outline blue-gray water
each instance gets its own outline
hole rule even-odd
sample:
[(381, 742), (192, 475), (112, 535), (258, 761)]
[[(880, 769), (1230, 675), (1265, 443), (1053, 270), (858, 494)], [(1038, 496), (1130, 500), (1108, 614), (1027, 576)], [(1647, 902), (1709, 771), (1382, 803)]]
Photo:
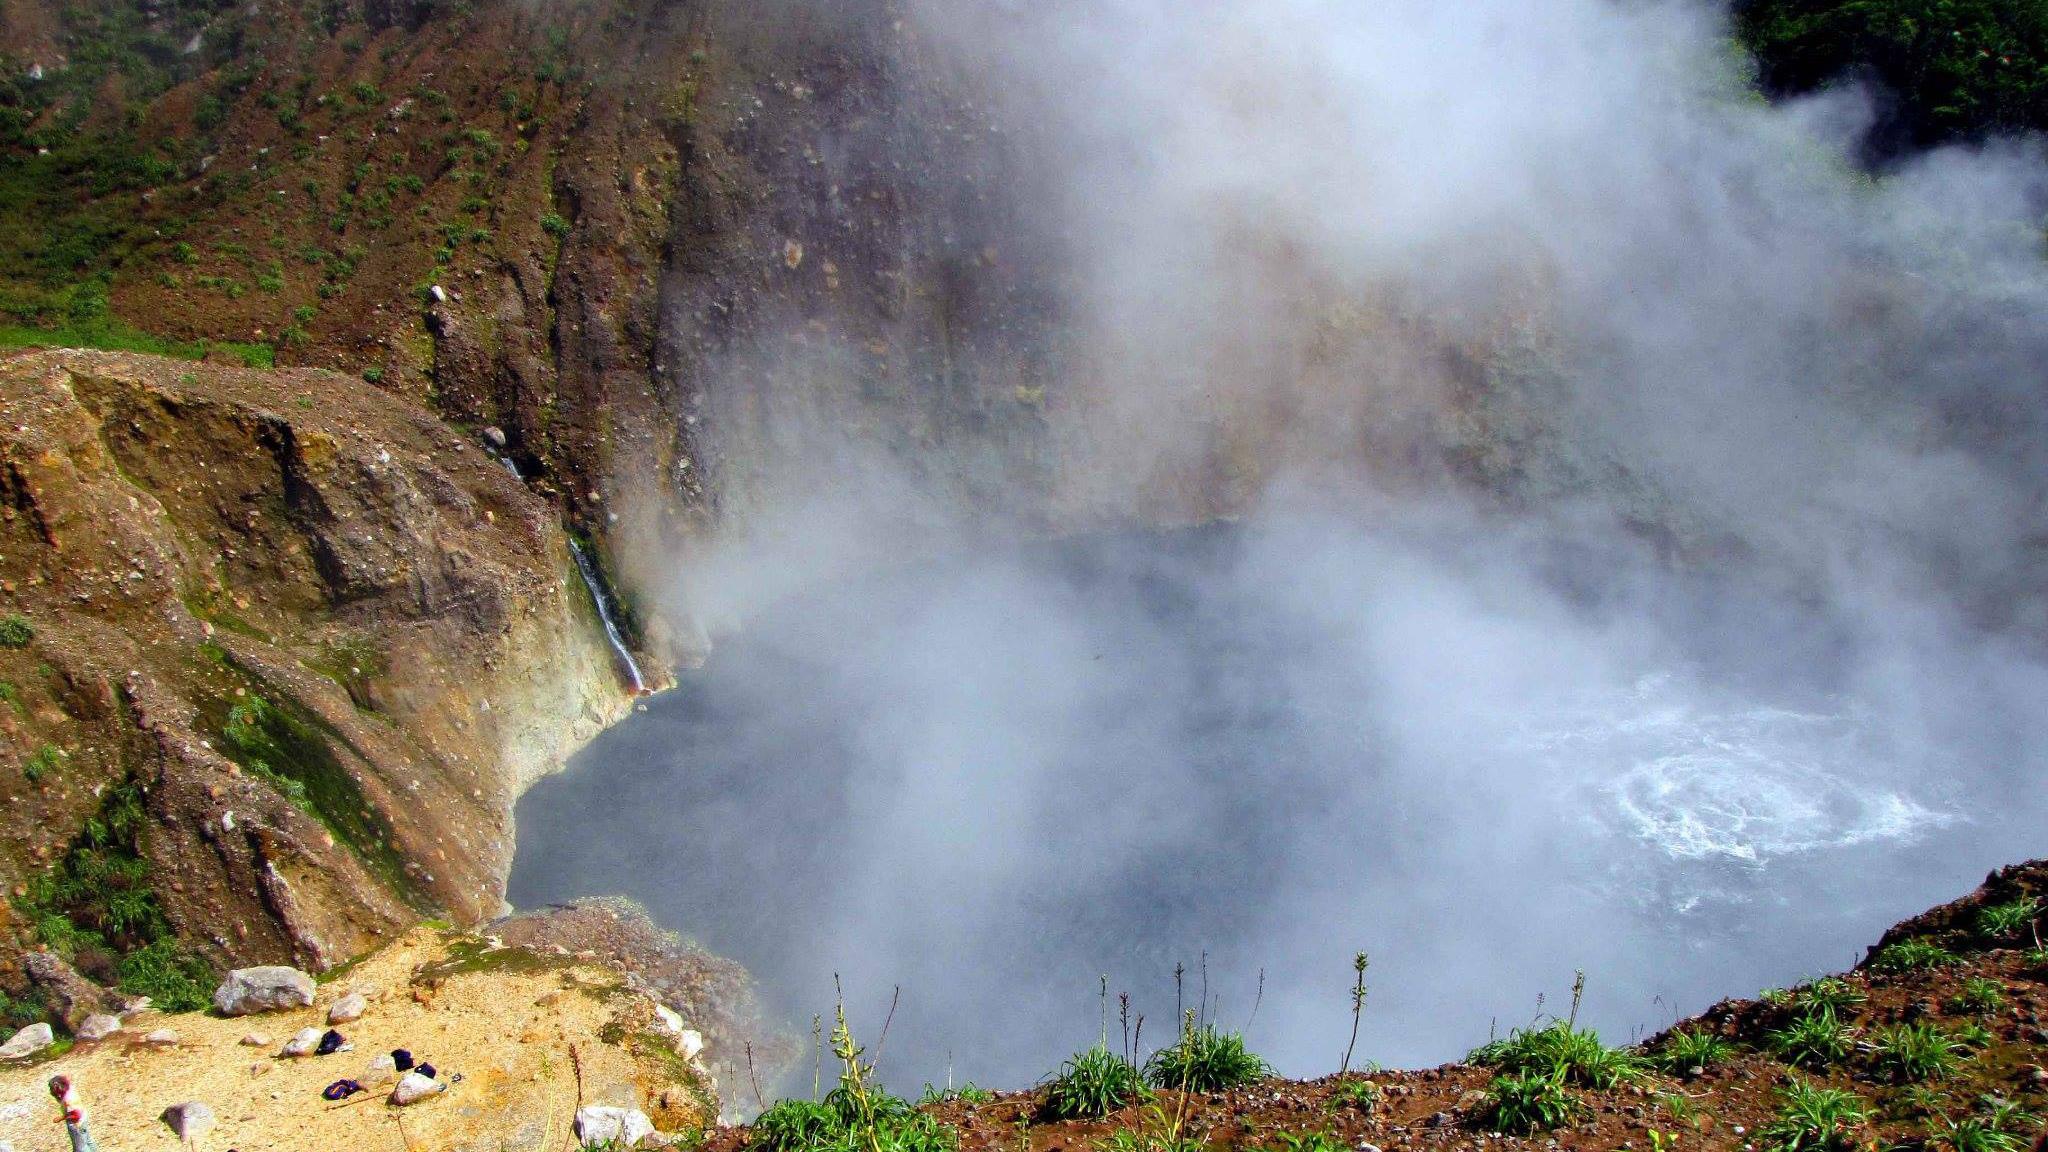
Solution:
[(855, 1028), (873, 1040), (896, 985), (902, 990), (880, 1069), (899, 1090), (947, 1077), (1018, 1087), (1098, 1037), (1098, 976), (1132, 995), (1148, 1047), (1171, 1036), (1177, 1000), (1197, 1004), (1206, 954), (1209, 1011), (1294, 1075), (1333, 1071), (1345, 1043), (1352, 953), (1373, 956), (1361, 1058), (1407, 1064), (1447, 1059), (1544, 1009), (1563, 1011), (1576, 968), (1588, 973), (1583, 1019), (1622, 1040), (1713, 1002), (1849, 965), (1888, 923), (1969, 889), (1987, 868), (2041, 852), (2041, 741), (2023, 703), (2042, 681), (2038, 664), (1979, 637), (1910, 643), (1819, 605), (1675, 578), (1622, 557), (1557, 547), (1303, 527), (1098, 540), (925, 563), (783, 601), (722, 640), (714, 656), (522, 801), (511, 899), (520, 906), (618, 892), (759, 976), (766, 1001), (803, 1035), (842, 975)]

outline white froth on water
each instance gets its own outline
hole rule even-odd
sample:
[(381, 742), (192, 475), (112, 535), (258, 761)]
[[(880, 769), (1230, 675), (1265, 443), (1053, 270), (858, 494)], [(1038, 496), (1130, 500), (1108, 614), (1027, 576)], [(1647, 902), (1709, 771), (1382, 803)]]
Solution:
[(1905, 752), (1877, 745), (1857, 706), (1840, 700), (1802, 708), (1719, 697), (1667, 673), (1643, 677), (1628, 691), (1584, 701), (1532, 727), (1525, 744), (1600, 800), (1597, 808), (1607, 825), (1677, 860), (1719, 859), (1761, 865), (1774, 858), (1885, 841), (1905, 842), (1960, 819), (1887, 783), (1903, 774)]

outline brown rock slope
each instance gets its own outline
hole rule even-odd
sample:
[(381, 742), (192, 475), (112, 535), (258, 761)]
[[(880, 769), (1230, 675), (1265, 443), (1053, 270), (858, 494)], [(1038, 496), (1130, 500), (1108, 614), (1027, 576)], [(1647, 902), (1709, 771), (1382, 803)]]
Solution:
[(511, 806), (521, 789), (629, 706), (594, 628), (552, 510), (477, 446), (414, 405), (353, 379), (306, 369), (267, 373), (117, 354), (61, 352), (0, 359), (0, 819), (0, 881), (13, 897), (8, 937), (52, 946), (93, 978), (176, 1000), (212, 966), (284, 961), (322, 970), (377, 946), (433, 910), (470, 923), (498, 912), (511, 851)]

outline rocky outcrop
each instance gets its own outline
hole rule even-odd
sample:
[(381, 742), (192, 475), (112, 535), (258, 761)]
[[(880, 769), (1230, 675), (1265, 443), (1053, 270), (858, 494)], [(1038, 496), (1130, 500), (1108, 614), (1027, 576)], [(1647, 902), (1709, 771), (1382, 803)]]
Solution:
[[(267, 373), (116, 354), (46, 352), (0, 359), (0, 615), (19, 620), (27, 639), (0, 649), (0, 673), (14, 706), (0, 710), (0, 754), (19, 769), (0, 775), (0, 882), (20, 897), (91, 825), (145, 862), (150, 897), (180, 941), (223, 964), (289, 963), (318, 971), (370, 949), (431, 909), (471, 922), (499, 912), (511, 847), (511, 805), (523, 788), (629, 707), (571, 571), (556, 513), (477, 446), (414, 405), (352, 378), (317, 371)], [(117, 796), (134, 796), (142, 820), (110, 832), (105, 807)]]
[(315, 987), (313, 979), (305, 973), (286, 966), (264, 966), (230, 971), (213, 995), (213, 1010), (224, 1016), (232, 1017), (287, 1010), (313, 1004)]

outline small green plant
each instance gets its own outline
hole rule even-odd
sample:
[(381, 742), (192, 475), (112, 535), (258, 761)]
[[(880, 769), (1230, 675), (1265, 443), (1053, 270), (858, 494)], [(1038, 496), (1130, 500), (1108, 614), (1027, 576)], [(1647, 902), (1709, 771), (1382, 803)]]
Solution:
[(1965, 1021), (1956, 1025), (1950, 1034), (1951, 1038), (1965, 1050), (1981, 1050), (1991, 1045), (1996, 1038), (1991, 1031), (1976, 1021)]
[(1984, 907), (1979, 912), (1976, 925), (1979, 934), (1988, 939), (1998, 941), (2018, 939), (2030, 929), (2042, 912), (2042, 901), (2033, 897), (2025, 897), (2008, 902)]
[(1488, 1088), (1483, 1113), (1497, 1131), (1514, 1135), (1528, 1135), (1557, 1128), (1571, 1122), (1584, 1106), (1567, 1085), (1563, 1071), (1546, 1073), (1530, 1070), (1495, 1077)]
[(1214, 1025), (1196, 1025), (1190, 1022), (1184, 1026), (1181, 1037), (1172, 1045), (1154, 1052), (1145, 1065), (1145, 1076), (1155, 1087), (1206, 1093), (1225, 1091), (1254, 1083), (1270, 1075), (1272, 1070), (1264, 1060), (1248, 1050), (1241, 1034), (1220, 1032)]
[(550, 235), (559, 239), (566, 236), (571, 231), (571, 224), (562, 216), (553, 212), (544, 214), (540, 221), (542, 229)]
[(1854, 986), (1839, 978), (1829, 977), (1817, 980), (1797, 990), (1798, 1003), (1810, 1009), (1824, 1009), (1839, 1012), (1866, 1002), (1867, 996)]
[(956, 1087), (941, 1088), (927, 1083), (918, 1101), (919, 1106), (949, 1103), (961, 1103), (975, 1105), (993, 1102), (995, 1098), (993, 1093), (969, 1082)]
[(1658, 1104), (1675, 1120), (1696, 1130), (1701, 1127), (1702, 1121), (1698, 1106), (1692, 1098), (1679, 1091), (1658, 1092), (1655, 1097)]
[(1888, 972), (1902, 972), (1951, 966), (1961, 963), (1960, 958), (1945, 948), (1923, 938), (1914, 938), (1895, 942), (1882, 948), (1871, 961), (1871, 967)]
[(873, 1080), (873, 1067), (863, 1062), (864, 1050), (853, 1039), (841, 1007), (831, 1039), (832, 1052), (843, 1064), (839, 1084), (820, 1102), (785, 1099), (762, 1113), (750, 1131), (746, 1147), (757, 1152), (958, 1152), (958, 1131), (914, 1109), (907, 1101), (883, 1091)]
[(1466, 1062), (1494, 1067), (1508, 1073), (1531, 1071), (1544, 1075), (1561, 1074), (1568, 1082), (1584, 1087), (1603, 1090), (1641, 1078), (1646, 1069), (1644, 1059), (1626, 1050), (1606, 1047), (1595, 1032), (1573, 1028), (1568, 1021), (1559, 1020), (1542, 1027), (1515, 1030), (1505, 1039), (1494, 1041), (1470, 1053)]
[(1066, 1061), (1045, 1086), (1045, 1097), (1040, 1108), (1041, 1115), (1050, 1120), (1098, 1119), (1129, 1106), (1149, 1099), (1150, 1093), (1138, 1068), (1119, 1054), (1111, 1051), (1103, 1044), (1098, 1044)]
[(1759, 993), (1759, 1000), (1768, 1005), (1775, 1007), (1788, 1007), (1793, 1003), (1794, 993), (1788, 989), (1778, 988), (1768, 988)]
[(1329, 1095), (1325, 1106), (1332, 1110), (1348, 1109), (1369, 1113), (1377, 1109), (1383, 1097), (1382, 1089), (1372, 1080), (1347, 1080), (1340, 1083)]
[(38, 784), (47, 776), (59, 771), (64, 763), (65, 753), (54, 745), (44, 744), (25, 760), (22, 767), (23, 776), (30, 784)]
[(1700, 1029), (1689, 1029), (1671, 1034), (1655, 1054), (1655, 1061), (1667, 1072), (1680, 1076), (1694, 1076), (1734, 1056), (1733, 1044), (1713, 1033)]
[(27, 647), (34, 640), (34, 630), (26, 619), (18, 614), (11, 614), (0, 619), (0, 648), (19, 649)]
[(1811, 1069), (1822, 1069), (1847, 1058), (1853, 1045), (1853, 1035), (1850, 1029), (1840, 1023), (1834, 1011), (1829, 1008), (1808, 1012), (1787, 1026), (1767, 1033), (1766, 1044), (1772, 1053), (1789, 1063)]
[(748, 1148), (778, 1152), (797, 1152), (801, 1150), (823, 1148), (840, 1128), (838, 1115), (823, 1104), (813, 1100), (791, 1098), (779, 1101), (761, 1113), (754, 1121), (749, 1132)]
[(1972, 1115), (1954, 1119), (1942, 1118), (1927, 1125), (1926, 1131), (1928, 1147), (1947, 1149), (1951, 1152), (2020, 1152), (2025, 1143), (2017, 1135), (2000, 1129), (1985, 1118)]
[(1760, 1134), (1776, 1152), (1847, 1152), (1855, 1146), (1856, 1134), (1869, 1119), (1869, 1111), (1862, 1098), (1848, 1091), (1818, 1086), (1796, 1077), (1780, 1091), (1780, 1108), (1775, 1118), (1761, 1130)]
[(2004, 987), (1999, 981), (1983, 977), (1973, 977), (1966, 980), (1957, 995), (1952, 998), (1950, 1004), (1956, 1009), (1966, 1012), (1988, 1013), (1997, 1011), (2005, 1005)]
[(1878, 1029), (1873, 1036), (1873, 1051), (1876, 1065), (1899, 1083), (1909, 1083), (1945, 1077), (1954, 1071), (1957, 1061), (1958, 1045), (1952, 1038), (1930, 1024), (1920, 1023), (1903, 1023)]

